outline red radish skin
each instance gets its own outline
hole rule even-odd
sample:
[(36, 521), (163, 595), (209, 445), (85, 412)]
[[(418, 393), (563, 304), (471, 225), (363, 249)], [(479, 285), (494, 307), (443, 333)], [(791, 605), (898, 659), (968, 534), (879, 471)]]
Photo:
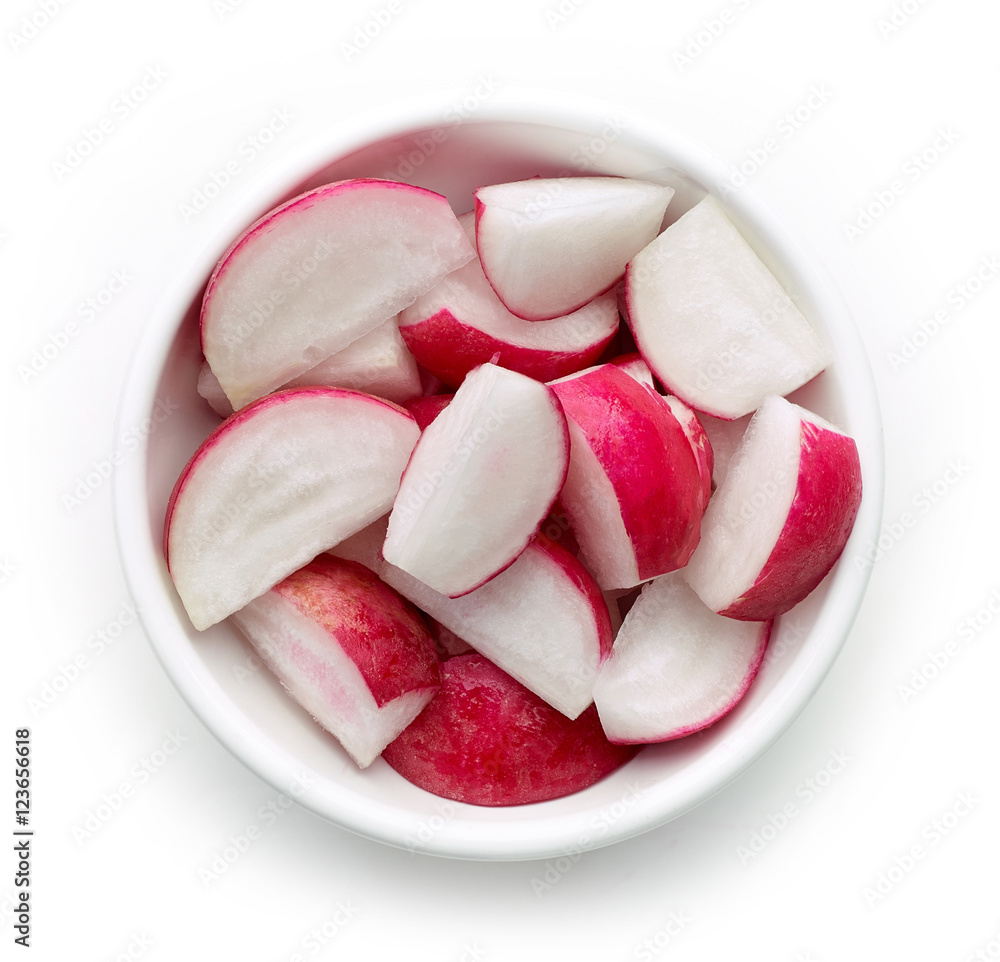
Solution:
[(403, 407), (365, 394), (337, 388), (295, 388), (273, 394), (245, 407), (221, 423), (201, 444), (179, 475), (167, 504), (162, 548), (177, 591), (194, 626), (200, 631), (225, 618), (315, 557), (389, 511), (402, 471), (420, 433), (415, 421)]
[(368, 767), (382, 749), (411, 722), (439, 689), (441, 677), (433, 640), (419, 612), (361, 564), (321, 555), (231, 616), (292, 698), (338, 739), (360, 768)]
[(201, 342), (203, 352), (235, 409), (283, 385), (387, 321), (475, 254), (445, 197), (423, 188), (367, 177), (324, 185), (292, 199), (268, 212), (243, 232), (221, 258), (211, 276), (201, 306)]
[(752, 419), (705, 516), (702, 541), (685, 570), (685, 578), (710, 608), (733, 619), (764, 621), (793, 608), (818, 586), (836, 563), (849, 536), (862, 498), (862, 477), (856, 442), (812, 413), (777, 396), (768, 397)]
[[(701, 515), (706, 510), (701, 472), (687, 435), (668, 406), (649, 389), (611, 363), (552, 384), (566, 414), (579, 430), (572, 431), (571, 473), (560, 497), (585, 559), (603, 589), (625, 589), (685, 565), (698, 543)], [(588, 488), (589, 469), (575, 475), (576, 464), (583, 465), (593, 459), (609, 481), (607, 494), (616, 498), (620, 519), (606, 522), (620, 528), (630, 550), (630, 559), (602, 562), (609, 531), (591, 502), (604, 494)]]
[(604, 735), (593, 705), (573, 721), (556, 711), (484, 657), (474, 653), (452, 657), (442, 665), (442, 688), (422, 713), (382, 752), (382, 757), (401, 777), (440, 797), (479, 806), (505, 806), (531, 804), (562, 797), (589, 787), (634, 758), (635, 748), (612, 745)]
[(803, 421), (801, 457), (796, 492), (784, 527), (768, 560), (751, 589), (720, 613), (726, 616), (743, 620), (759, 621), (775, 617), (795, 606), (815, 589), (836, 563), (848, 539), (860, 506), (862, 483), (856, 443), (852, 438)]
[(453, 398), (455, 394), (436, 394), (414, 398), (404, 402), (403, 406), (411, 413), (422, 431), (427, 428), (448, 405)]

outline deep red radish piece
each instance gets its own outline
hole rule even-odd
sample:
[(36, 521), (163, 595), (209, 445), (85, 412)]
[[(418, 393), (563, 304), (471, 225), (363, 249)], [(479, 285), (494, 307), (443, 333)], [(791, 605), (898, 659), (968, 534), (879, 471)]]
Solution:
[[(505, 308), (486, 278), (477, 257), (445, 278), (434, 288), (401, 312), (399, 328), (403, 339), (420, 364), (447, 384), (457, 386), (471, 369), (498, 356), (497, 364), (545, 382), (591, 365), (600, 357), (620, 326), (615, 294), (603, 294), (569, 314), (538, 324), (517, 317)], [(473, 244), (475, 240), (474, 216), (471, 212), (458, 217)]]
[(612, 363), (551, 383), (568, 419), (571, 442), (570, 468), (559, 499), (579, 544), (582, 557), (602, 589), (627, 589), (686, 564), (698, 541), (706, 501), (700, 467), (684, 429), (664, 400)]
[(403, 406), (413, 415), (422, 431), (447, 407), (455, 394), (435, 394), (413, 398), (407, 401), (403, 402)]
[(634, 744), (668, 741), (699, 731), (726, 715), (745, 694), (759, 669), (770, 634), (771, 623), (739, 621), (721, 616), (705, 606), (677, 571), (646, 584), (621, 624), (611, 656), (603, 664), (594, 688), (595, 703), (605, 732), (613, 743)]
[(399, 313), (404, 307), (475, 255), (446, 198), (431, 191), (395, 182), (372, 179), (352, 179), (318, 187), (280, 205), (250, 226), (223, 255), (208, 282), (201, 313), (201, 348), (235, 409), (290, 381)]
[(420, 431), (411, 415), (398, 406), (363, 393), (333, 388), (299, 388), (278, 392), (249, 405), (220, 424), (196, 450), (176, 482), (167, 507), (164, 532), (164, 550), (173, 582), (193, 624), (199, 631), (225, 618), (321, 553), (389, 511), (398, 488), (400, 477)]
[(667, 405), (684, 430), (698, 463), (706, 505), (711, 494), (714, 460), (713, 450), (708, 436), (701, 422), (695, 412), (676, 396), (662, 394), (658, 388), (649, 367), (638, 352), (632, 352), (609, 360), (608, 363), (614, 364), (650, 390), (656, 398), (661, 398)]
[(334, 735), (358, 766), (365, 769), (418, 714), (438, 691), (441, 679), (438, 660), (429, 629), (417, 611), (362, 564), (321, 555), (231, 616), (293, 699)]
[(440, 797), (480, 806), (507, 806), (541, 802), (577, 792), (602, 779), (634, 756), (635, 748), (612, 745), (605, 736), (593, 705), (573, 721), (566, 718), (481, 655), (474, 653), (453, 657), (442, 664), (443, 687), (417, 719), (383, 751), (383, 759), (406, 780)]
[(653, 240), (659, 231), (674, 189), (633, 178), (595, 177), (539, 178), (478, 188), (475, 194), (476, 236), (479, 255), (486, 277), (509, 311), (528, 320), (549, 319), (573, 312), (598, 295), (610, 290), (621, 279), (628, 261)]
[(397, 318), (392, 318), (289, 382), (286, 386), (306, 386), (317, 385), (343, 387), (368, 393), (401, 404), (419, 395), (422, 389), (421, 378), (416, 361), (405, 345), (399, 331)]
[(690, 584), (710, 609), (732, 618), (761, 621), (771, 619), (802, 601), (830, 571), (843, 549), (852, 528), (862, 496), (862, 477), (857, 447), (854, 440), (818, 416), (777, 396), (767, 398), (752, 418), (722, 483), (715, 493), (703, 520), (701, 542), (684, 573)]
[(489, 363), (470, 373), (446, 408), (424, 429), (408, 463), (391, 512), (382, 556), (438, 592), (455, 598), (483, 584), (513, 562), (536, 533), (565, 481), (569, 456), (569, 442), (565, 418), (553, 392), (543, 383)]
[(575, 718), (592, 702), (592, 688), (599, 666), (612, 648), (611, 624), (607, 605), (591, 575), (574, 556), (554, 542), (541, 538), (531, 542), (512, 565), (478, 589), (457, 599), (448, 598), (392, 565), (384, 563), (379, 574), (394, 589), (568, 717)]
[(625, 279), (627, 318), (639, 351), (663, 386), (696, 410), (733, 420), (755, 410), (769, 394), (785, 395), (814, 377), (830, 363), (831, 353), (785, 291), (712, 197), (706, 197), (661, 233), (629, 263)]

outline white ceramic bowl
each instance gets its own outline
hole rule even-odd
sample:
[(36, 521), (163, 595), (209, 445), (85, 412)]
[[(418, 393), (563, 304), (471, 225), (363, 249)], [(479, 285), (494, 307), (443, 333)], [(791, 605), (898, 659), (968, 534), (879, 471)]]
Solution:
[(829, 280), (747, 188), (723, 200), (731, 216), (834, 349), (836, 361), (797, 398), (853, 435), (859, 444), (865, 488), (863, 503), (844, 556), (817, 592), (779, 622), (766, 659), (748, 695), (728, 716), (701, 734), (643, 750), (627, 765), (588, 790), (545, 803), (496, 809), (447, 802), (406, 783), (380, 759), (363, 773), (257, 663), (242, 636), (225, 623), (200, 634), (191, 627), (173, 589), (160, 551), (164, 508), (175, 477), (216, 421), (194, 389), (198, 367), (197, 310), (200, 292), (216, 260), (240, 230), (282, 199), (329, 180), (353, 176), (395, 176), (444, 193), (459, 212), (470, 208), (475, 186), (533, 176), (596, 170), (657, 180), (676, 187), (669, 215), (675, 219), (727, 173), (719, 162), (666, 126), (609, 106), (549, 101), (498, 106), (485, 103), (463, 124), (450, 123), (440, 104), (412, 107), (345, 125), (275, 167), (266, 186), (240, 197), (239, 213), (201, 238), (200, 253), (187, 264), (177, 264), (175, 281), (149, 322), (125, 388), (120, 411), (121, 425), (155, 424), (139, 454), (120, 465), (115, 476), (115, 509), (122, 563), (149, 639), (169, 676), (200, 719), (244, 763), (272, 786), (338, 826), (386, 843), (438, 855), (482, 859), (547, 858), (594, 848), (646, 832), (680, 815), (727, 786), (772, 744), (812, 697), (844, 643), (867, 585), (869, 566), (858, 563), (863, 545), (876, 540), (881, 517), (883, 474), (880, 416), (868, 360), (852, 319)]

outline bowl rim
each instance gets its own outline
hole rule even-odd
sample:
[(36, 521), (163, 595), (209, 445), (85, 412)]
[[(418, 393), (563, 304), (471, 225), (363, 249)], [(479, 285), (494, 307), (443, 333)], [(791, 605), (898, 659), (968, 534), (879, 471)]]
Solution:
[[(722, 199), (725, 206), (747, 223), (777, 260), (792, 268), (851, 368), (851, 386), (842, 397), (861, 457), (864, 494), (852, 534), (829, 579), (826, 601), (792, 672), (785, 672), (751, 719), (686, 768), (682, 785), (649, 784), (605, 832), (594, 835), (591, 810), (552, 813), (552, 802), (516, 807), (524, 817), (502, 817), (487, 823), (453, 816), (416, 852), (482, 861), (540, 859), (600, 847), (645, 833), (688, 812), (735, 781), (775, 743), (812, 699), (842, 650), (863, 600), (872, 565), (847, 563), (861, 557), (861, 545), (877, 541), (884, 499), (884, 459), (879, 402), (869, 356), (851, 312), (828, 272), (748, 185)], [(319, 816), (366, 838), (412, 850), (413, 816), (392, 805), (368, 802), (360, 807), (353, 795), (296, 763), (274, 739), (260, 739), (201, 662), (182, 646), (163, 643), (162, 630), (176, 615), (160, 587), (164, 565), (160, 543), (148, 529), (147, 472), (149, 437), (146, 433), (132, 456), (121, 463), (112, 478), (116, 538), (122, 569), (147, 638), (166, 673), (193, 712), (236, 758), (270, 785)], [(213, 220), (205, 244), (195, 248), (162, 291), (133, 354), (118, 405), (116, 430), (153, 410), (162, 365), (176, 337), (180, 318), (203, 286), (212, 262), (248, 222), (246, 210), (263, 212), (315, 172), (369, 144), (441, 126), (448, 99), (437, 95), (407, 100), (348, 119), (292, 151), (241, 194), (240, 211)], [(624, 117), (625, 141), (662, 158), (712, 192), (727, 179), (729, 167), (681, 131), (621, 105), (585, 98), (535, 92), (507, 92), (495, 102), (483, 102), (467, 124), (533, 124), (597, 135), (609, 116)]]

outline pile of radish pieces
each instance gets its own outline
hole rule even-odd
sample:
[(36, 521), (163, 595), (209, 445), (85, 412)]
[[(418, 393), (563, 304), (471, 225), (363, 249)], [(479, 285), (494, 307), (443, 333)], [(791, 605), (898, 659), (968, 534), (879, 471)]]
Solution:
[(438, 796), (490, 807), (539, 802), (583, 789), (622, 765), (646, 744), (680, 738), (717, 722), (745, 695), (761, 663), (774, 619), (801, 601), (829, 572), (847, 541), (862, 495), (856, 443), (836, 426), (785, 398), (830, 364), (829, 349), (714, 199), (706, 197), (664, 229), (672, 188), (635, 179), (581, 176), (531, 179), (479, 188), (473, 210), (458, 217), (444, 196), (419, 187), (378, 179), (353, 179), (318, 187), (275, 208), (249, 227), (222, 256), (207, 285), (199, 322), (204, 357), (197, 390), (224, 420), (196, 450), (175, 484), (165, 518), (164, 549), (177, 594), (198, 631), (229, 618), (294, 698), (363, 769), (380, 757), (404, 778)]

